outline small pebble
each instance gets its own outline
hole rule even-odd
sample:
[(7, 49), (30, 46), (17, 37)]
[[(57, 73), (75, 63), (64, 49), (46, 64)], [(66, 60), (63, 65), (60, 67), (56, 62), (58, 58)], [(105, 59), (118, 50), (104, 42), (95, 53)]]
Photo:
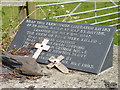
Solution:
[(24, 87), (29, 90), (34, 90), (35, 86), (31, 85), (27, 87)]
[(96, 80), (97, 80), (97, 78), (93, 79)]
[(111, 82), (111, 85), (116, 86), (117, 86), (117, 83), (115, 82)]
[(106, 84), (104, 84), (106, 88), (112, 89), (117, 88), (117, 83), (115, 82), (109, 82), (108, 80), (104, 80), (104, 83)]
[(107, 80), (104, 80), (105, 85), (106, 84), (110, 84), (111, 83)]
[(30, 90), (34, 88), (35, 86), (32, 85), (28, 87)]
[(110, 87), (111, 89), (116, 88), (117, 88), (117, 83), (113, 82), (111, 82)]
[(54, 81), (53, 84), (56, 84)]
[(27, 79), (26, 76), (23, 76), (20, 80), (20, 82), (18, 83), (22, 83)]
[(15, 75), (16, 78), (22, 78), (22, 76), (20, 75)]

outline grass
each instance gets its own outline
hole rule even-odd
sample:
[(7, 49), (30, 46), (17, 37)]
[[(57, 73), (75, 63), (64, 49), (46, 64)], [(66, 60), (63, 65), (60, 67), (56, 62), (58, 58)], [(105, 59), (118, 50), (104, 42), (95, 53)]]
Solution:
[[(18, 11), (18, 7), (4, 7), (6, 6), (2, 7), (2, 11), (0, 6), (0, 17), (2, 13), (2, 23), (1, 22), (0, 25), (2, 24), (2, 29), (1, 28), (2, 32), (3, 50), (6, 50), (9, 44), (12, 40), (14, 35), (17, 31), (19, 29), (15, 30), (14, 28), (19, 24)], [(37, 15), (37, 19), (49, 20), (58, 21), (63, 21), (63, 20), (65, 17), (54, 19), (50, 17), (57, 16), (67, 14), (73, 10), (79, 3), (76, 3), (72, 4), (74, 3), (70, 4), (60, 5), (52, 6), (37, 8), (40, 9), (36, 11)], [(93, 10), (94, 8), (94, 3), (92, 2), (85, 2), (74, 12), (77, 13), (75, 12), (80, 12), (84, 11)], [(89, 17), (93, 17), (95, 13), (93, 12), (90, 13), (78, 15), (76, 15), (69, 17), (68, 18), (66, 21), (67, 22), (75, 20)], [(108, 2), (101, 2), (97, 3), (97, 8), (102, 8), (111, 6), (115, 6), (112, 3)], [(113, 12), (117, 12), (119, 10), (116, 8), (114, 8), (112, 9), (100, 11), (97, 11), (97, 15), (100, 15), (109, 13)], [(115, 15), (111, 15), (106, 17), (98, 18), (96, 19), (97, 21), (98, 22), (114, 18), (118, 17), (118, 16), (116, 13)], [(114, 36), (114, 38), (115, 44), (120, 46), (120, 38), (119, 40), (118, 35), (120, 32), (116, 32)], [(91, 20), (93, 19), (79, 22), (76, 23), (90, 24), (95, 22), (95, 20)], [(108, 25), (106, 26), (111, 25), (119, 22), (116, 20), (115, 20), (110, 22), (99, 24), (100, 25)], [(43, 4), (45, 3), (40, 2), (36, 2), (37, 5)], [(46, 2), (47, 4), (50, 2)], [(118, 5), (118, 2), (117, 3)]]
[[(0, 30), (3, 28), (1, 28), (2, 26), (2, 8), (0, 6)], [(0, 31), (0, 42), (2, 39), (2, 32)]]

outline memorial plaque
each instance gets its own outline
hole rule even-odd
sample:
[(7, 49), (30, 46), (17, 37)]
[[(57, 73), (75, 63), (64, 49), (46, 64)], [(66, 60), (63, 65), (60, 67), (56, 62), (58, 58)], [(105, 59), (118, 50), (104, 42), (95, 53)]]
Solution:
[[(25, 19), (11, 44), (8, 50), (12, 49), (15, 44), (17, 47), (18, 48), (23, 46), (23, 47), (27, 48), (29, 44), (35, 44), (36, 40), (40, 40), (43, 41), (44, 39), (48, 39), (49, 41), (47, 45), (51, 46), (49, 47), (51, 48), (47, 51), (42, 51), (42, 53), (40, 55), (37, 60), (38, 63), (42, 63), (46, 64), (51, 63), (47, 60), (52, 56), (53, 56), (57, 57), (61, 55), (65, 57), (61, 62), (62, 63), (67, 67), (71, 69), (79, 70), (87, 72), (89, 72), (97, 74), (111, 67), (112, 67), (113, 51), (113, 36), (116, 29), (115, 27), (104, 26), (94, 25), (83, 24), (73, 23), (62, 22), (52, 21), (43, 20), (29, 19)], [(32, 50), (34, 51), (31, 51), (31, 56), (33, 55), (36, 50)]]

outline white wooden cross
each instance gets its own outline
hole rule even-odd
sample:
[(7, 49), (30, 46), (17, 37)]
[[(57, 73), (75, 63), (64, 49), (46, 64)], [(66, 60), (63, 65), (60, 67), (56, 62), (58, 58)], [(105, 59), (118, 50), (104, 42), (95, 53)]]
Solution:
[(64, 57), (62, 55), (56, 58), (53, 56), (50, 57), (49, 60), (51, 63), (46, 66), (50, 69), (55, 66), (61, 71), (64, 73), (69, 73), (68, 67), (67, 69), (60, 61), (64, 59)]
[(40, 54), (43, 50), (48, 51), (50, 47), (49, 45), (48, 47), (47, 43), (50, 41), (46, 39), (45, 38), (41, 44), (40, 43), (36, 43), (35, 46), (35, 48), (39, 48), (37, 50), (32, 57), (32, 58), (37, 59)]

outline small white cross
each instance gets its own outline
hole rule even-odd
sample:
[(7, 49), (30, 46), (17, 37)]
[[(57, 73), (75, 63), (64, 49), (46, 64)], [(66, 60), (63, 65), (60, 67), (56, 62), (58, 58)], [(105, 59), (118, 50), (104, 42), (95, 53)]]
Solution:
[(35, 48), (39, 48), (37, 50), (32, 57), (32, 58), (37, 59), (40, 54), (43, 50), (48, 51), (50, 47), (51, 46), (45, 45), (50, 41), (46, 39), (45, 38), (41, 44), (40, 43), (36, 43), (35, 46)]
[(64, 57), (62, 55), (56, 58), (53, 56), (49, 58), (49, 60), (51, 63), (46, 66), (50, 69), (55, 66), (61, 71), (64, 73), (69, 73), (68, 67), (67, 69), (60, 61), (64, 59)]

